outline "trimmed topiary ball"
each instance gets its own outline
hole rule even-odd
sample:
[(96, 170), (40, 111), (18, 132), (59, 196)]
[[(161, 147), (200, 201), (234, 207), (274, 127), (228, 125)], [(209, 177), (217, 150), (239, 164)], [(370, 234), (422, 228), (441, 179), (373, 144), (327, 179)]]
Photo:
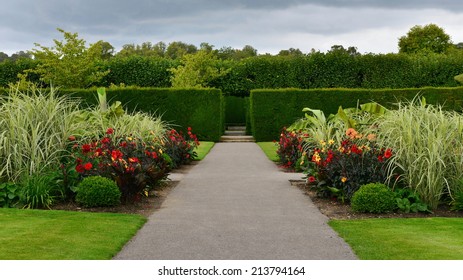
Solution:
[(86, 207), (104, 207), (115, 206), (120, 204), (121, 193), (116, 183), (110, 179), (99, 176), (92, 176), (84, 178), (82, 182), (78, 185), (76, 198), (76, 202)]
[(394, 193), (385, 185), (380, 183), (372, 183), (365, 185), (361, 186), (357, 192), (355, 192), (351, 200), (351, 206), (354, 211), (358, 212), (381, 213), (385, 213), (394, 211), (396, 207), (396, 202)]

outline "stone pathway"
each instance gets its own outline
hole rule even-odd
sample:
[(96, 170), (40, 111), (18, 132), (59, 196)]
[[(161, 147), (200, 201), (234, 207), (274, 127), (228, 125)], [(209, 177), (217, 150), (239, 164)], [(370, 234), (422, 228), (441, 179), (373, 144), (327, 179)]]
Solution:
[(141, 259), (158, 260), (184, 259), (189, 260), (220, 259), (232, 260), (267, 259), (278, 259), (289, 260), (294, 259), (309, 260), (356, 259), (355, 255), (347, 244), (326, 224), (328, 220), (298, 188), (290, 185), (288, 179), (300, 179), (297, 174), (285, 173), (278, 169), (275, 164), (268, 160), (256, 143), (217, 143), (206, 158), (193, 167), (181, 180), (168, 196), (160, 210), (153, 213), (146, 224), (115, 258), (137, 260)]

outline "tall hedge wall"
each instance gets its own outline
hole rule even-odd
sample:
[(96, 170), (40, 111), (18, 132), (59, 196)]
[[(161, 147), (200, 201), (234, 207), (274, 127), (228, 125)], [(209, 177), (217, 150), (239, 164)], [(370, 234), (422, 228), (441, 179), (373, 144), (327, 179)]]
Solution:
[(270, 88), (274, 89), (283, 88), (298, 88), (303, 89), (326, 88), (410, 88), (433, 87), (446, 87), (459, 86), (453, 77), (463, 72), (463, 55), (445, 55), (439, 54), (417, 55), (391, 54), (376, 54), (354, 55), (344, 52), (335, 51), (326, 53), (315, 52), (305, 56), (262, 56), (252, 57), (241, 61), (234, 66), (229, 73), (213, 86), (219, 88), (225, 93), (237, 96), (248, 96), (250, 91), (254, 89)]
[[(123, 88), (119, 89), (107, 89), (107, 97), (110, 102), (117, 101), (121, 101), (125, 110), (130, 111), (136, 110), (162, 115), (162, 119), (172, 124), (178, 125), (178, 129), (186, 131), (187, 127), (192, 127), (200, 140), (214, 141), (218, 141), (224, 130), (224, 99), (220, 90), (214, 89), (174, 89), (152, 88)], [(98, 103), (96, 89), (81, 89), (79, 90), (60, 90), (61, 94), (66, 94), (83, 99), (83, 103), (90, 106)]]
[(410, 89), (311, 89), (307, 90), (295, 89), (263, 89), (251, 91), (250, 100), (250, 109), (252, 133), (256, 141), (271, 141), (277, 139), (281, 129), (292, 124), (296, 120), (303, 117), (302, 109), (306, 107), (323, 110), (325, 114), (336, 113), (340, 105), (344, 108), (356, 107), (357, 103), (364, 103), (375, 101), (387, 107), (392, 107), (394, 102), (401, 100), (411, 100), (418, 94), (425, 97), (428, 103), (433, 104), (443, 104), (445, 108), (454, 110), (461, 111), (463, 104), (463, 87), (456, 87), (454, 88), (432, 88)]

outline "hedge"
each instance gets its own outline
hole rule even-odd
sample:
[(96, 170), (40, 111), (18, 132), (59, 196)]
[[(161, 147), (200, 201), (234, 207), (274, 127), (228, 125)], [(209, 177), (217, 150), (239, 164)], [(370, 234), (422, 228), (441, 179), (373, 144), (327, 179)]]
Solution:
[(448, 87), (459, 86), (453, 77), (463, 72), (463, 53), (450, 55), (437, 54), (417, 55), (391, 54), (350, 54), (344, 51), (334, 51), (326, 53), (316, 52), (301, 56), (275, 56), (265, 55), (248, 58), (236, 63), (227, 75), (212, 85), (227, 94), (237, 96), (248, 96), (250, 91), (254, 89), (270, 88), (274, 89), (283, 88), (298, 88), (302, 89), (325, 88), (410, 88), (433, 87)]
[(417, 95), (424, 96), (429, 104), (441, 104), (447, 109), (461, 111), (463, 104), (463, 87), (455, 87), (453, 88), (387, 89), (311, 89), (307, 90), (297, 89), (261, 89), (251, 91), (250, 100), (250, 109), (252, 133), (256, 141), (269, 141), (276, 140), (282, 128), (290, 125), (296, 120), (303, 117), (302, 109), (306, 107), (323, 110), (325, 114), (336, 113), (341, 104), (344, 108), (355, 107), (359, 104), (375, 101), (389, 108), (398, 100), (411, 100)]
[(173, 67), (178, 67), (178, 62), (167, 58), (136, 56), (129, 56), (131, 57), (121, 58), (116, 57), (105, 62), (103, 67), (111, 72), (99, 83), (103, 86), (108, 86), (112, 84), (117, 85), (123, 84), (128, 86), (149, 87), (159, 87), (166, 88), (171, 86), (171, 78), (172, 74), (167, 70)]
[(245, 98), (233, 96), (226, 96), (225, 99), (225, 123), (228, 124), (245, 124), (246, 120), (245, 103)]
[[(164, 121), (179, 126), (175, 128), (186, 132), (188, 127), (192, 127), (194, 132), (200, 140), (207, 141), (218, 141), (223, 134), (224, 128), (224, 99), (220, 90), (214, 89), (190, 89), (136, 88), (122, 88), (118, 89), (107, 89), (107, 97), (110, 102), (115, 101), (121, 101), (125, 110), (130, 112), (135, 110), (152, 113), (161, 116)], [(78, 90), (60, 90), (60, 93), (83, 99), (83, 104), (89, 106), (98, 104), (96, 89), (80, 89)]]

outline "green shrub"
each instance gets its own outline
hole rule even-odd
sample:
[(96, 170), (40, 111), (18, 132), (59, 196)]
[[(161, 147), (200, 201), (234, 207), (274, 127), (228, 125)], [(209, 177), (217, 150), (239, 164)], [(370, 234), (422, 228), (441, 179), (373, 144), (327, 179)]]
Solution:
[(116, 183), (110, 179), (98, 176), (85, 177), (77, 189), (76, 202), (86, 207), (102, 207), (115, 206), (120, 204), (121, 193)]
[(451, 204), (451, 210), (456, 211), (463, 211), (463, 190), (459, 190), (461, 191), (456, 192), (454, 196), (454, 199)]
[(415, 213), (419, 212), (432, 213), (429, 209), (427, 204), (423, 203), (416, 193), (412, 192), (409, 188), (398, 188), (394, 190), (396, 197), (397, 207), (400, 212), (409, 213)]
[(386, 185), (378, 183), (371, 183), (366, 185), (361, 186), (359, 190), (352, 196), (351, 203), (352, 209), (357, 212), (382, 213), (392, 212), (396, 207), (395, 195)]
[(2, 207), (7, 208), (12, 207), (18, 202), (19, 198), (19, 189), (17, 185), (13, 183), (4, 183), (0, 184), (0, 207)]
[(24, 178), (19, 184), (20, 188), (20, 204), (24, 205), (24, 208), (32, 209), (41, 208), (46, 208), (50, 209), (58, 195), (58, 189), (54, 175), (48, 174), (34, 174)]

